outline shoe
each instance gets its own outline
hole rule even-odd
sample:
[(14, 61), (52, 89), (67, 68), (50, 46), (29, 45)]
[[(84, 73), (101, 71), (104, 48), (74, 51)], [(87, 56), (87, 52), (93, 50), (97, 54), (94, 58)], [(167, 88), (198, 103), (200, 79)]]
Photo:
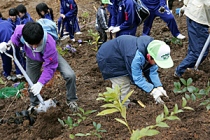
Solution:
[(78, 35), (82, 34), (82, 32), (78, 31), (80, 32), (77, 32), (74, 34)]
[(17, 74), (16, 77), (17, 79), (21, 79), (20, 80), (24, 78), (24, 76), (20, 74)]
[(180, 34), (175, 38), (180, 39), (181, 39), (181, 40), (186, 38), (184, 35)]
[(16, 76), (7, 76), (6, 78), (7, 80), (15, 82), (17, 80)]
[(29, 105), (27, 109), (28, 113), (31, 114), (36, 110), (34, 108), (36, 107), (32, 105)]
[(179, 76), (176, 72), (175, 70), (173, 77), (174, 76), (176, 78), (180, 78), (182, 76)]
[(74, 101), (71, 101), (67, 102), (67, 105), (70, 107), (71, 111), (75, 112), (78, 111), (78, 106), (76, 102)]
[(66, 36), (64, 35), (69, 35), (69, 32), (64, 32), (63, 35)]
[(75, 42), (75, 41), (74, 37), (73, 39), (70, 40), (74, 42)]
[(69, 37), (70, 36), (66, 35), (60, 38), (61, 41), (62, 39), (62, 41)]

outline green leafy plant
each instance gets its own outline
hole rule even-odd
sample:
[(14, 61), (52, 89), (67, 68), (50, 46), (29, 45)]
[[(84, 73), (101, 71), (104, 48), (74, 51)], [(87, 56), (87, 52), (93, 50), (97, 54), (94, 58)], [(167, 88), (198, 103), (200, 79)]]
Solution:
[(156, 123), (157, 124), (148, 126), (145, 128), (140, 129), (142, 130), (136, 129), (138, 130), (133, 130), (133, 132), (130, 139), (133, 140), (138, 140), (144, 137), (148, 136), (152, 136), (156, 135), (160, 133), (159, 131), (154, 128), (158, 128), (157, 127), (165, 128), (169, 127), (167, 123), (164, 121), (169, 120), (180, 120), (180, 118), (176, 116), (179, 113), (184, 112), (184, 109), (189, 110), (195, 110), (192, 108), (185, 105), (187, 105), (187, 101), (183, 96), (182, 101), (182, 109), (178, 109), (178, 105), (176, 103), (175, 105), (172, 112), (169, 112), (169, 111), (166, 105), (164, 105), (164, 112), (157, 116), (156, 119)]
[(95, 48), (91, 48), (96, 51), (98, 50), (98, 44), (99, 46), (98, 41), (100, 37), (98, 33), (99, 32), (93, 32), (92, 28), (91, 30), (90, 28), (88, 31), (88, 36), (90, 36), (93, 40), (91, 44), (92, 45), (96, 44), (94, 45), (96, 45)]
[(114, 113), (116, 112), (120, 112), (123, 119), (117, 118), (115, 118), (115, 120), (121, 123), (127, 127), (130, 133), (132, 133), (132, 132), (128, 124), (126, 116), (126, 107), (123, 105), (128, 98), (132, 95), (133, 91), (130, 91), (123, 100), (121, 103), (120, 97), (121, 93), (120, 91), (120, 87), (116, 85), (114, 89), (107, 87), (107, 92), (101, 93), (99, 94), (99, 98), (95, 99), (98, 100), (102, 100), (107, 102), (111, 102), (112, 103), (108, 103), (101, 106), (101, 107), (105, 108), (109, 108), (107, 109), (106, 109), (97, 114), (97, 116), (101, 116)]
[(66, 50), (64, 50), (59, 46), (56, 47), (58, 52), (61, 56), (63, 56), (67, 53), (69, 52)]
[(171, 44), (172, 43), (176, 45), (182, 46), (183, 45), (182, 40), (178, 39), (175, 37), (174, 36), (171, 40)]
[(69, 138), (74, 139), (76, 137), (82, 137), (93, 136), (97, 136), (98, 138), (102, 138), (102, 135), (101, 137), (100, 133), (107, 132), (105, 129), (101, 129), (101, 125), (99, 122), (98, 124), (95, 122), (93, 122), (93, 127), (94, 125), (95, 130), (91, 131), (90, 132), (85, 134), (83, 133), (78, 133), (74, 135), (75, 134), (71, 134), (70, 133)]
[(77, 123), (79, 123), (85, 120), (89, 114), (96, 112), (98, 110), (89, 110), (85, 111), (84, 109), (80, 108), (78, 108), (81, 113), (77, 113), (73, 115), (77, 115), (79, 118), (77, 121)]
[(89, 16), (89, 12), (86, 11), (81, 14), (81, 15), (83, 22), (83, 24), (87, 23), (89, 19), (90, 15)]
[(68, 116), (66, 120), (61, 120), (63, 119), (58, 118), (58, 120), (63, 127), (69, 126), (68, 127), (70, 128), (68, 129), (73, 129), (75, 127), (79, 125), (79, 123), (74, 123), (73, 119), (69, 116)]
[(0, 84), (5, 84), (5, 83), (2, 79), (1, 77), (0, 79)]

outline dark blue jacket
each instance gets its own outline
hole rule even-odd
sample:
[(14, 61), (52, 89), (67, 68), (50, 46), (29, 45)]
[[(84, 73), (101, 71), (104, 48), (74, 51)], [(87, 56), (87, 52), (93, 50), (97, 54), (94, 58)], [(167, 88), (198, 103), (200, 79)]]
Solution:
[(33, 20), (30, 15), (29, 13), (25, 13), (25, 15), (21, 18), (20, 19), (21, 24), (25, 24), (30, 21), (34, 21)]
[(98, 51), (97, 56), (97, 62), (104, 79), (115, 78), (113, 77), (124, 76), (129, 76), (132, 82), (144, 91), (149, 93), (155, 87), (162, 86), (157, 71), (159, 66), (155, 65), (150, 65), (146, 59), (147, 51), (147, 47), (149, 43), (154, 39), (148, 36), (142, 36), (138, 37), (127, 35), (123, 35), (107, 42), (103, 43)]
[(13, 26), (10, 22), (6, 20), (2, 20), (2, 18), (0, 18), (0, 43), (3, 42), (8, 42), (10, 39), (12, 35), (14, 30), (13, 31)]
[(77, 16), (77, 14), (78, 10), (77, 5), (74, 0), (61, 0), (60, 3), (60, 13), (65, 15), (66, 18), (69, 18), (73, 16)]
[[(133, 0), (115, 0), (113, 4), (113, 9), (112, 13), (111, 26), (120, 26), (120, 32), (127, 32), (132, 30), (133, 28), (137, 28), (137, 15), (135, 11)], [(120, 33), (122, 34), (124, 33)]]
[(156, 10), (161, 6), (165, 6), (166, 4), (166, 0), (141, 0), (149, 10)]
[(21, 24), (19, 16), (18, 18), (17, 16), (15, 22), (13, 22), (11, 18), (8, 18), (8, 20), (13, 26), (14, 31), (16, 27), (16, 26)]

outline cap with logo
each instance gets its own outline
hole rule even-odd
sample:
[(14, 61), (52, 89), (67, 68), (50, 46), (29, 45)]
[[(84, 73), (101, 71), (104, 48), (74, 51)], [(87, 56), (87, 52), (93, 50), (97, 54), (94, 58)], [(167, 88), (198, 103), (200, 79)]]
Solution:
[(170, 55), (170, 48), (165, 42), (158, 40), (152, 40), (154, 41), (150, 42), (147, 48), (148, 53), (150, 54), (158, 66), (162, 68), (169, 68), (173, 66), (174, 64), (172, 59)]
[(111, 0), (101, 0), (103, 4), (105, 4), (114, 5), (109, 1)]

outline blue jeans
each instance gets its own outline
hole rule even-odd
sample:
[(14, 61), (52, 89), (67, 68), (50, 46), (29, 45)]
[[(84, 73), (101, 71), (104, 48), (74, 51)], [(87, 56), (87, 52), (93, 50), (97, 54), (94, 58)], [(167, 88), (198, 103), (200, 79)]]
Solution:
[[(78, 99), (76, 93), (76, 77), (74, 72), (68, 63), (62, 56), (58, 54), (58, 66), (57, 70), (59, 71), (66, 82), (66, 86), (65, 84), (67, 90), (66, 94), (67, 102), (70, 101), (75, 101)], [(29, 77), (34, 84), (37, 82), (41, 74), (42, 62), (33, 60), (27, 57), (26, 62), (26, 71)], [(34, 93), (29, 92), (30, 96), (30, 101), (31, 105), (35, 106), (39, 104), (39, 101), (37, 97), (32, 94)]]

